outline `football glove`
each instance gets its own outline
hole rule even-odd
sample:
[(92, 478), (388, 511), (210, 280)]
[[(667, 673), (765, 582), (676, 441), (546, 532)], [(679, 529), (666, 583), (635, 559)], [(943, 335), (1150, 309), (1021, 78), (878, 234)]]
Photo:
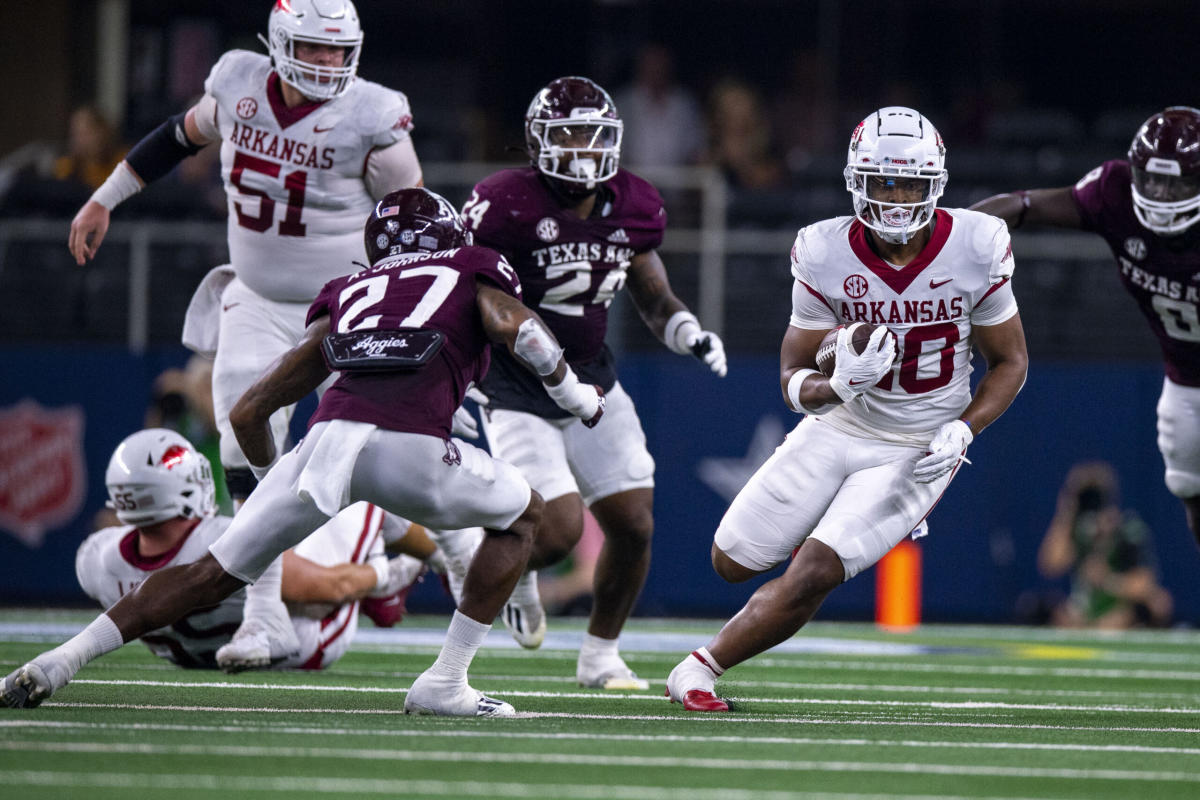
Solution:
[[(479, 424), (475, 417), (469, 411), (464, 402), (454, 413), (451, 431), (453, 436), (472, 440), (479, 439)], [(488, 405), (488, 397), (471, 383), (468, 387), (465, 398), (475, 401), (481, 408)]]
[[(842, 328), (838, 333), (836, 348), (837, 353), (833, 375), (829, 379), (830, 386), (843, 402), (847, 402), (860, 395), (880, 380), (892, 367), (896, 354), (895, 339), (885, 327), (880, 326), (872, 333), (862, 354), (856, 353), (851, 344), (851, 327)], [(886, 341), (879, 345), (886, 336)]]
[(918, 483), (929, 483), (935, 481), (947, 474), (961, 461), (970, 463), (965, 456), (966, 447), (973, 441), (973, 435), (969, 426), (962, 419), (956, 419), (941, 426), (930, 443), (928, 454), (914, 465), (913, 476)]
[(701, 330), (697, 333), (689, 334), (685, 339), (686, 345), (693, 355), (701, 360), (719, 377), (724, 377), (727, 372), (727, 360), (722, 340), (715, 332)]

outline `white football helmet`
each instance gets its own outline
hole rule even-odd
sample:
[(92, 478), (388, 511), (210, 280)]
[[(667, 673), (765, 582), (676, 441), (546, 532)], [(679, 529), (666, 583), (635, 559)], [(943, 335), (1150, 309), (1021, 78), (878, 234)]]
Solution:
[[(945, 163), (945, 147), (939, 134), (929, 120), (914, 110), (903, 107), (887, 107), (874, 112), (859, 124), (852, 134), (844, 173), (847, 189), (852, 194), (856, 216), (865, 225), (878, 233), (888, 242), (905, 244), (912, 235), (930, 222), (948, 179)], [(922, 179), (929, 182), (922, 201), (907, 203), (886, 203), (870, 198), (870, 179), (873, 175), (888, 178)]]
[(106, 473), (106, 483), (110, 499), (106, 505), (114, 510), (121, 523), (138, 526), (148, 526), (178, 517), (203, 518), (216, 514), (215, 492), (211, 464), (184, 437), (169, 429), (155, 428), (140, 431), (128, 437), (119, 444), (109, 461)]
[[(281, 79), (312, 100), (327, 100), (343, 94), (354, 81), (363, 37), (356, 9), (350, 0), (277, 0), (269, 16), (268, 38), (258, 37), (267, 45), (275, 70)], [(295, 55), (295, 42), (302, 42), (343, 47), (346, 51), (342, 67), (319, 66), (299, 60)]]

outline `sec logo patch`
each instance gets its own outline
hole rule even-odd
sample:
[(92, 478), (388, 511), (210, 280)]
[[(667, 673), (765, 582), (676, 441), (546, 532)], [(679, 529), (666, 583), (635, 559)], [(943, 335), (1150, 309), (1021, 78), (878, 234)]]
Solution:
[(855, 274), (846, 278), (843, 285), (844, 290), (849, 297), (856, 299), (863, 297), (868, 292), (868, 282), (866, 278), (859, 274)]
[(236, 112), (239, 117), (243, 119), (251, 119), (257, 112), (257, 103), (255, 99), (251, 97), (244, 97), (236, 104)]
[(538, 222), (535, 231), (538, 238), (545, 242), (549, 243), (554, 241), (558, 238), (560, 231), (557, 221), (550, 217), (545, 217)]

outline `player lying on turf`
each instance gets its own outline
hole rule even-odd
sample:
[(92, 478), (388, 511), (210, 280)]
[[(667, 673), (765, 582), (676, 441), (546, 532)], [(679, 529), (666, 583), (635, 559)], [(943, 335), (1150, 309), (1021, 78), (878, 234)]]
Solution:
[[(103, 528), (86, 539), (76, 554), (76, 574), (83, 590), (107, 609), (158, 570), (199, 560), (233, 520), (215, 513), (210, 463), (184, 437), (167, 429), (146, 429), (127, 437), (113, 452), (106, 474), (109, 503), (122, 525)], [(277, 668), (324, 669), (343, 655), (355, 635), (359, 608), (379, 626), (390, 627), (403, 616), (405, 597), (424, 572), (425, 562), (405, 554), (389, 559), (384, 547), (402, 547), (409, 538), (420, 548), (423, 529), (362, 502), (327, 523), (283, 556), (282, 594), (300, 645), (299, 654), (276, 663)], [(199, 609), (167, 626), (140, 636), (154, 654), (186, 668), (216, 668), (215, 652), (228, 641), (242, 620), (247, 597), (240, 589), (210, 608)], [(439, 571), (445, 570), (441, 552), (435, 550), (427, 560)]]
[[(249, 389), (230, 412), (236, 435), (251, 465), (270, 470), (222, 535), (197, 562), (156, 572), (71, 640), (12, 672), (3, 680), (2, 699), (10, 706), (34, 706), (65, 685), (84, 664), (126, 642), (221, 600), (257, 578), (278, 557), (353, 502), (368, 501), (402, 517), (447, 530), (482, 525), (487, 534), (466, 575), (462, 595), (436, 663), (415, 680), (405, 699), (405, 712), (454, 716), (512, 716), (512, 706), (484, 695), (467, 684), (467, 669), (527, 563), (544, 503), (515, 468), (450, 435), (451, 421), (469, 385), (487, 370), (489, 341), (501, 342), (541, 377), (547, 393), (571, 413), (595, 425), (604, 413), (604, 397), (597, 387), (582, 384), (563, 359), (561, 348), (537, 316), (519, 301), (520, 284), (508, 263), (494, 250), (475, 246), (451, 203), (425, 189), (406, 189), (386, 195), (365, 222), (364, 238), (372, 267), (328, 282), (311, 305), (305, 337)], [(278, 461), (269, 421), (276, 409), (302, 399), (335, 370), (339, 377), (321, 399), (304, 440)]]
[[(1024, 336), (1010, 282), (1014, 264), (1004, 223), (979, 212), (935, 208), (947, 180), (942, 139), (927, 118), (910, 109), (890, 106), (871, 114), (853, 132), (844, 173), (856, 215), (823, 221), (800, 230), (792, 250), (793, 311), (781, 350), (781, 385), (789, 408), (807, 415), (735, 498), (715, 533), (712, 558), (715, 571), (728, 582), (743, 582), (792, 559), (783, 575), (762, 585), (710, 643), (684, 658), (667, 680), (669, 697), (693, 711), (728, 711), (712, 690), (721, 672), (793, 636), (813, 615), (830, 591), (870, 566), (922, 524), (953, 478), (971, 441), (1008, 407), (1025, 381), (1027, 358)], [(828, 330), (841, 326), (830, 376), (818, 371), (818, 349)], [(973, 398), (970, 391), (971, 347), (977, 345), (988, 366)], [(850, 348), (857, 322), (878, 325), (862, 352)]]

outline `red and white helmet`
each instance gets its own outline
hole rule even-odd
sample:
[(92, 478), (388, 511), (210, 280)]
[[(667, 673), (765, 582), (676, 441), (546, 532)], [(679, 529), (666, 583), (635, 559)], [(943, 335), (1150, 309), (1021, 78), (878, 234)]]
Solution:
[(527, 151), (533, 164), (545, 175), (570, 187), (589, 192), (618, 173), (623, 125), (610, 95), (596, 83), (585, 77), (569, 76), (556, 79), (540, 90), (531, 101), (525, 116), (525, 135)]
[[(356, 9), (350, 0), (277, 0), (269, 16), (268, 37), (264, 41), (268, 48), (275, 70), (281, 79), (295, 88), (308, 98), (315, 100), (327, 100), (343, 94), (355, 79), (363, 35)], [(295, 42), (301, 42), (342, 47), (346, 50), (341, 67), (319, 66), (302, 61), (295, 57)]]
[(1135, 215), (1143, 226), (1159, 235), (1170, 236), (1182, 233), (1200, 220), (1200, 109), (1183, 106), (1174, 106), (1157, 113), (1144, 122), (1133, 139), (1128, 155), (1132, 172), (1132, 193)]
[[(948, 180), (948, 173), (945, 167), (945, 148), (939, 133), (929, 120), (914, 110), (903, 107), (884, 107), (873, 113), (861, 122), (852, 133), (844, 174), (847, 190), (852, 194), (857, 218), (889, 242), (904, 243), (917, 231), (929, 223)], [(910, 203), (880, 203), (869, 196), (869, 180), (872, 176), (925, 180), (929, 184), (922, 201)]]
[(178, 517), (203, 518), (216, 514), (215, 493), (211, 465), (184, 437), (169, 429), (155, 428), (139, 431), (122, 441), (111, 456), (106, 473), (106, 483), (110, 499), (107, 504), (122, 523), (137, 526), (148, 526)]

